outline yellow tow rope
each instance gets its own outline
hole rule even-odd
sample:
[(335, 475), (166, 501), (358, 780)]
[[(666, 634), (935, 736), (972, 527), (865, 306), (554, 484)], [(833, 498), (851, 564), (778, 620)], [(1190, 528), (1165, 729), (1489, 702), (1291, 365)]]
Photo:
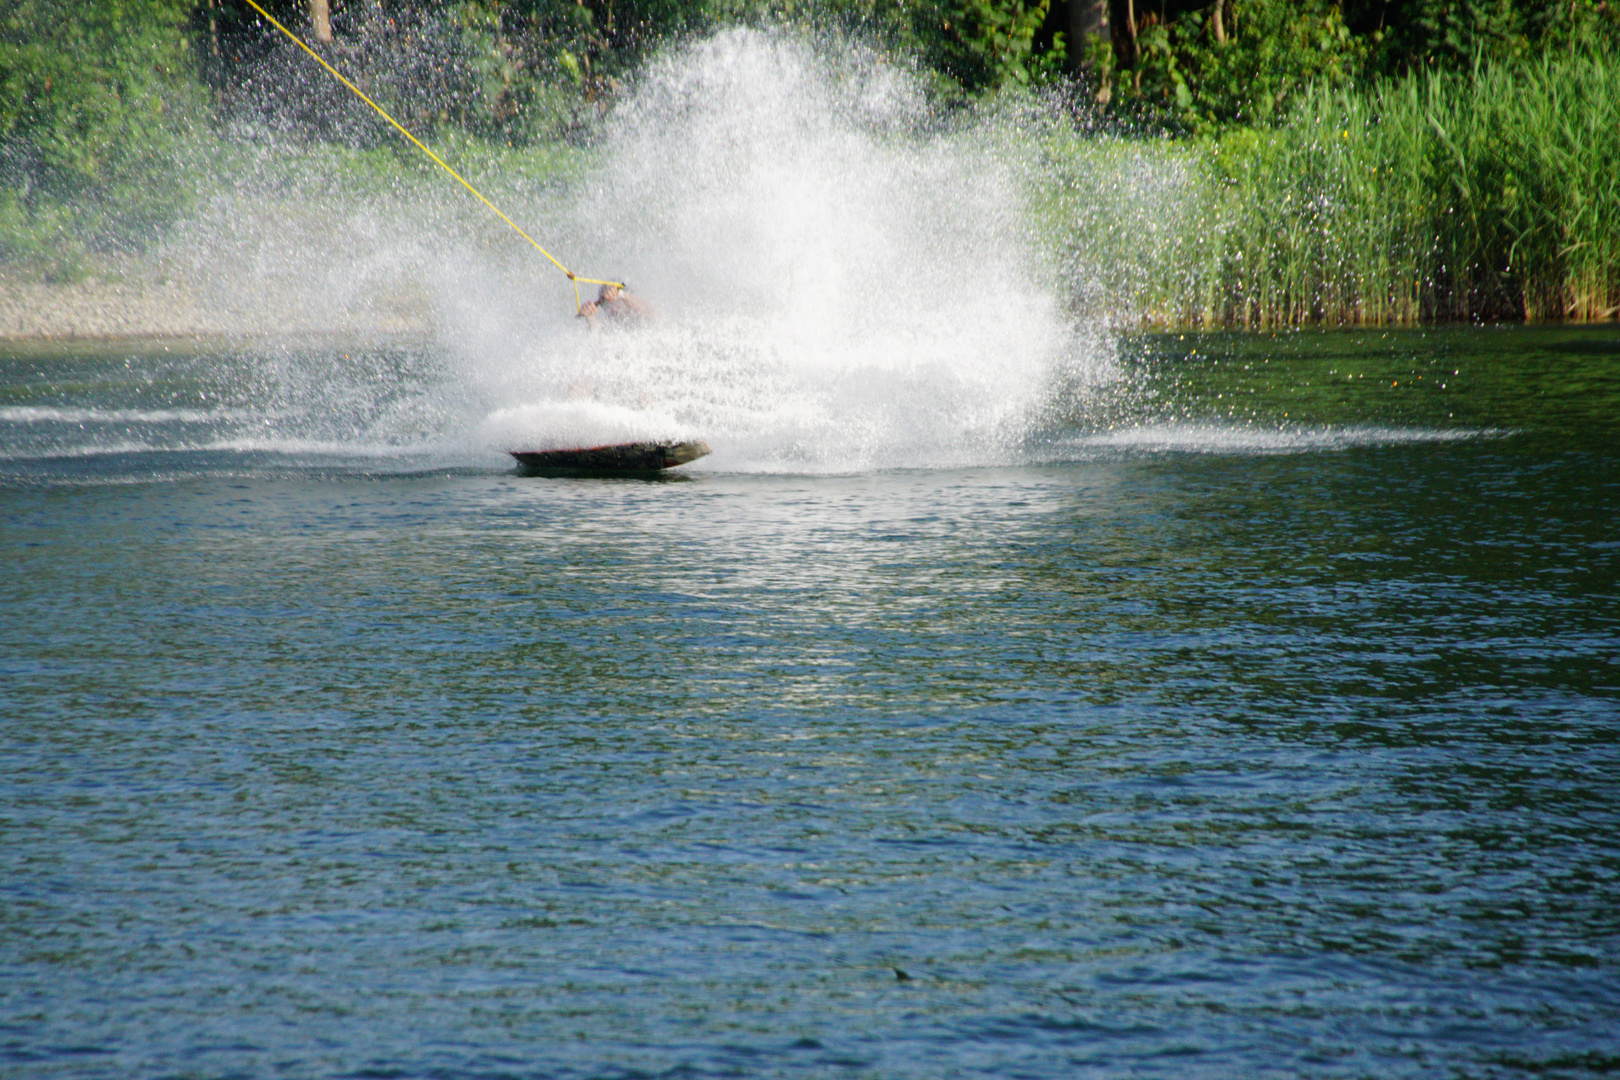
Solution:
[(576, 309), (581, 309), (579, 282), (624, 288), (623, 282), (580, 277), (569, 269), (523, 230), (476, 188), (316, 52), (299, 37), (272, 16), (254, 0), (244, 0), (256, 12), (295, 43), (338, 80), (470, 192), (574, 282)]

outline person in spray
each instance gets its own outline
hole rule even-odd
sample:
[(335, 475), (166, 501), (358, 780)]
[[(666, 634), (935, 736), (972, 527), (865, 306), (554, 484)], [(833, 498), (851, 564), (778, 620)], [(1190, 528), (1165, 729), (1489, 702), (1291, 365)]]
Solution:
[(631, 294), (621, 286), (602, 285), (596, 299), (581, 306), (578, 316), (584, 318), (593, 329), (597, 326), (597, 316), (602, 316), (607, 323), (628, 324), (645, 320), (651, 316), (651, 309), (645, 301)]

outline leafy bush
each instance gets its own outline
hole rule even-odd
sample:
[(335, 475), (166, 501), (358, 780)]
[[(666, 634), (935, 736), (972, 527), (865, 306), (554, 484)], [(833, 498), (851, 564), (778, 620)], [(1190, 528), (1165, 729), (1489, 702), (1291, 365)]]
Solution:
[(939, 26), (934, 48), (936, 64), (969, 91), (976, 92), (1011, 84), (1025, 86), (1060, 75), (1065, 51), (1061, 33), (1049, 48), (1037, 50), (1037, 39), (1049, 13), (1049, 0), (951, 0), (937, 15)]
[(1388, 74), (1438, 69), (1467, 70), (1477, 59), (1492, 62), (1530, 59), (1541, 55), (1571, 57), (1620, 49), (1620, 7), (1608, 0), (1396, 0), (1386, 13), (1373, 56), (1375, 70)]
[(71, 277), (81, 273), (85, 256), (90, 250), (139, 246), (153, 238), (187, 205), (187, 186), (182, 183), (176, 158), (190, 108), (198, 99), (188, 68), (184, 25), (192, 6), (185, 0), (86, 0), (69, 6), (42, 0), (19, 0), (0, 13), (0, 190), (0, 259), (34, 264), (50, 277)]
[(1250, 0), (1241, 4), (1220, 0), (1206, 8), (1192, 10), (1167, 23), (1152, 13), (1145, 17), (1114, 99), (1124, 104), (1149, 107), (1180, 128), (1199, 132), (1234, 123), (1269, 125), (1285, 116), (1293, 99), (1307, 87), (1318, 84), (1345, 85), (1361, 70), (1367, 53), (1366, 41), (1351, 34), (1338, 6), (1325, 0)]
[(1095, 278), (1088, 286), (1112, 311), (1157, 324), (1265, 327), (1294, 325), (1614, 317), (1620, 310), (1620, 78), (1620, 61), (1597, 56), (1478, 66), (1466, 72), (1432, 71), (1362, 87), (1316, 87), (1302, 94), (1276, 129), (1233, 129), (1192, 140), (1062, 139), (1051, 148), (1057, 166), (1041, 199), (1056, 231)]

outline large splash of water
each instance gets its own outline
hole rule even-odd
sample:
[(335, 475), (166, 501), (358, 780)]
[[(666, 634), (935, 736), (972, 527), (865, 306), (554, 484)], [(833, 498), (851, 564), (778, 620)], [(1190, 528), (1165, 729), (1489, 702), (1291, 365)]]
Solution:
[[(56, 401), (58, 386), (95, 385), (106, 373), (82, 357), (45, 374), (41, 399), (0, 408), (0, 459), (187, 451), (485, 466), (509, 463), (504, 451), (661, 438), (704, 438), (716, 451), (699, 468), (806, 472), (1059, 461), (1118, 449), (1265, 452), (1410, 436), (1375, 430), (1304, 429), (1288, 422), (1205, 421), (1206, 402), (1165, 402), (1110, 335), (1107, 275), (1046, 245), (1026, 201), (1042, 179), (1038, 139), (1018, 127), (1033, 114), (942, 117), (909, 74), (858, 50), (819, 48), (799, 38), (734, 30), (653, 61), (606, 122), (584, 172), (564, 182), (482, 172), (476, 178), (521, 222), (585, 274), (623, 276), (657, 313), (641, 325), (592, 329), (576, 317), (567, 281), (437, 172), (356, 196), (351, 182), (322, 186), (318, 147), (290, 186), (287, 166), (301, 151), (271, 142), (263, 169), (250, 159), (170, 250), (230, 318), (272, 331), (266, 312), (307, 314), (305, 328), (381, 322), (398, 311), (434, 328), (426, 345), (282, 344), (201, 358), (148, 357), (98, 391)], [(1099, 184), (1158, 192), (1175, 178), (1133, 176), (1099, 173)]]
[(1111, 377), (1108, 338), (1067, 318), (1026, 214), (1018, 164), (981, 124), (940, 125), (911, 77), (868, 56), (819, 52), (804, 41), (734, 30), (651, 63), (606, 126), (599, 165), (551, 224), (601, 272), (622, 276), (657, 309), (655, 318), (636, 327), (588, 332), (567, 303), (502, 311), (502, 290), (465, 287), (486, 271), (464, 259), (444, 280), (444, 334), (463, 380), (487, 409), (468, 437), (490, 447), (540, 446), (651, 437), (698, 437), (713, 444), (715, 468), (834, 470), (1008, 461), (1020, 458), (1059, 387)]
[[(517, 219), (584, 274), (625, 278), (656, 314), (640, 325), (593, 329), (576, 317), (570, 283), (443, 175), (400, 166), (367, 180), (339, 151), (245, 131), (207, 206), (171, 244), (167, 252), (225, 323), (258, 340), (242, 355), (165, 359), (102, 396), (67, 404), (121, 419), (88, 426), (18, 414), (29, 454), (196, 450), (430, 458), (444, 464), (505, 462), (505, 451), (659, 438), (702, 438), (715, 449), (705, 468), (823, 472), (1025, 461), (1058, 402), (1115, 376), (1109, 335), (1062, 310), (1064, 292), (1025, 206), (1034, 142), (1009, 133), (1005, 120), (943, 116), (910, 74), (846, 42), (834, 48), (782, 33), (736, 30), (675, 50), (648, 64), (603, 125), (581, 174), (533, 179), (495, 158), (474, 175)], [(426, 348), (321, 347), (284, 332), (385, 324), (398, 312), (433, 330)], [(350, 170), (347, 181), (330, 180), (332, 165)]]

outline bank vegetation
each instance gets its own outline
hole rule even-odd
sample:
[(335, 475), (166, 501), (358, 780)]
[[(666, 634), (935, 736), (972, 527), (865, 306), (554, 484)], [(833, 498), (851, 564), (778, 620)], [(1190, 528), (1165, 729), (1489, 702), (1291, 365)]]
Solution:
[(1465, 71), (1431, 70), (1357, 86), (1310, 88), (1278, 124), (1180, 140), (1062, 136), (1053, 139), (1054, 182), (1041, 199), (1049, 229), (1062, 234), (1074, 264), (1095, 266), (1092, 288), (1128, 319), (1150, 325), (1262, 328), (1283, 326), (1608, 319), (1620, 314), (1620, 63), (1601, 57), (1547, 58), (1532, 63), (1482, 63)]
[[(1015, 99), (1064, 119), (1032, 126), (1043, 161), (1028, 195), (1081, 306), (1103, 304), (1115, 318), (1143, 325), (1261, 326), (1612, 318), (1620, 313), (1620, 21), (1612, 0), (982, 0), (277, 0), (266, 4), (423, 137), (499, 169), (569, 168), (646, 57), (668, 44), (741, 22), (874, 46), (917, 73), (945, 114), (969, 115)], [(401, 161), (396, 138), (237, 0), (12, 0), (0, 10), (0, 274), (67, 282), (162, 238), (253, 146), (289, 148), (342, 164), (334, 182), (363, 189)]]

